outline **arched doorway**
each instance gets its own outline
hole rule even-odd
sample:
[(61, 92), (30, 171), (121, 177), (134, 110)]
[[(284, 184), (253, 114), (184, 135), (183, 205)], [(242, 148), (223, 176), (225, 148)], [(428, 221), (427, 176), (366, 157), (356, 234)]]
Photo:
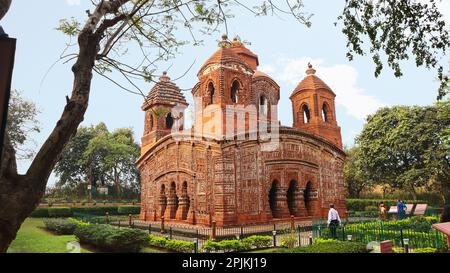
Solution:
[(312, 183), (311, 181), (308, 181), (306, 185), (306, 187), (304, 191), (304, 200), (306, 209), (309, 216), (312, 215), (311, 197), (311, 193), (313, 188)]
[(272, 183), (271, 188), (269, 192), (269, 203), (272, 215), (273, 218), (277, 218), (277, 205), (276, 194), (280, 185), (279, 186), (279, 182), (276, 180), (275, 179)]
[(298, 185), (297, 181), (293, 180), (291, 181), (290, 182), (289, 187), (287, 193), (288, 207), (290, 215), (295, 215), (299, 214), (297, 212), (296, 196), (295, 197), (296, 192), (298, 189)]

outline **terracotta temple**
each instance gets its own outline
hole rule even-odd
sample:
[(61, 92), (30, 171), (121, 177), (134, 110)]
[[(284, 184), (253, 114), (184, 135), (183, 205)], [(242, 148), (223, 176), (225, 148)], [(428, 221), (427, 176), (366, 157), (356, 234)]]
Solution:
[[(306, 220), (326, 216), (331, 202), (343, 216), (345, 212), (343, 169), (345, 157), (335, 109), (335, 95), (331, 88), (315, 75), (316, 70), (309, 64), (304, 78), (291, 93), (293, 121), (292, 127), (282, 126), (277, 117), (277, 107), (280, 96), (280, 87), (270, 76), (258, 70), (258, 56), (247, 48), (237, 39), (231, 41), (224, 35), (217, 51), (203, 64), (198, 73), (198, 82), (192, 89), (195, 116), (192, 126), (187, 130), (184, 125), (188, 103), (179, 87), (164, 73), (148, 94), (142, 108), (145, 113), (145, 124), (140, 157), (137, 163), (141, 174), (141, 220), (160, 221), (162, 215), (166, 222), (171, 222), (210, 226), (214, 220), (217, 226), (226, 226), (268, 223), (292, 218)], [(279, 111), (291, 111), (286, 108)]]

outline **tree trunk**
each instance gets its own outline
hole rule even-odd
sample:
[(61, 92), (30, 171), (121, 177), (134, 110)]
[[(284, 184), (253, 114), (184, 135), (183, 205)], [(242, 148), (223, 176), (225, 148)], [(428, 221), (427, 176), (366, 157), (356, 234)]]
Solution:
[(92, 71), (98, 49), (99, 38), (90, 31), (80, 32), (79, 39), (80, 51), (77, 61), (72, 68), (74, 75), (74, 81), (72, 95), (65, 107), (61, 117), (56, 126), (38, 152), (25, 175), (18, 175), (16, 166), (15, 153), (13, 148), (8, 141), (5, 141), (5, 150), (2, 159), (2, 167), (0, 170), (0, 252), (5, 252), (16, 235), (18, 230), (23, 222), (39, 204), (40, 200), (44, 194), (49, 175), (50, 175), (65, 145), (76, 131), (78, 125), (82, 122), (84, 114), (87, 109), (92, 75)]

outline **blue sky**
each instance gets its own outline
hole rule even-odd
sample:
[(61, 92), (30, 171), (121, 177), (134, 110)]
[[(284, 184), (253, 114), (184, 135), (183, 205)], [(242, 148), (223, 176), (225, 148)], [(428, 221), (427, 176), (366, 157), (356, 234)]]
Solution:
[[(378, 107), (392, 105), (428, 105), (434, 103), (438, 84), (435, 71), (422, 68), (416, 68), (413, 61), (403, 63), (404, 76), (399, 79), (394, 77), (392, 70), (385, 69), (379, 78), (374, 78), (374, 65), (369, 56), (357, 57), (350, 63), (346, 58), (346, 40), (340, 29), (333, 24), (343, 8), (344, 0), (335, 1), (323, 0), (305, 0), (305, 10), (314, 14), (312, 21), (313, 25), (309, 29), (290, 18), (267, 17), (255, 18), (245, 10), (240, 10), (228, 22), (229, 36), (239, 35), (243, 39), (252, 43), (247, 47), (259, 56), (260, 69), (272, 76), (281, 87), (281, 97), (279, 105), (279, 116), (283, 125), (292, 125), (292, 114), (289, 96), (299, 81), (304, 77), (307, 63), (312, 62), (317, 73), (337, 94), (336, 105), (338, 122), (342, 129), (343, 143), (348, 146), (353, 145), (355, 136), (361, 131), (366, 115), (375, 112)], [(65, 96), (70, 95), (73, 77), (70, 68), (72, 63), (54, 65), (69, 40), (55, 29), (60, 19), (73, 17), (86, 19), (85, 9), (92, 9), (89, 0), (46, 0), (42, 1), (14, 0), (7, 16), (2, 20), (1, 24), (9, 35), (18, 39), (15, 68), (13, 78), (12, 87), (21, 91), (27, 99), (34, 101), (42, 111), (37, 118), (41, 121), (42, 131), (31, 136), (39, 147), (57, 122), (65, 104)], [(86, 126), (104, 121), (110, 130), (122, 127), (133, 127), (137, 140), (142, 136), (144, 115), (140, 108), (143, 98), (126, 92), (106, 80), (96, 75), (93, 80), (90, 102), (83, 124)], [(179, 87), (187, 89), (193, 87), (197, 80), (196, 73), (205, 60), (217, 50), (217, 42), (222, 34), (218, 33), (211, 37), (202, 37), (204, 44), (198, 47), (188, 46), (181, 48), (180, 55), (168, 62), (160, 63), (159, 73), (169, 68), (169, 76), (176, 79), (195, 61), (192, 69), (182, 78), (176, 82)], [(441, 5), (449, 23), (450, 0), (443, 0)], [(140, 89), (149, 91), (153, 85), (143, 82), (139, 82)], [(24, 161), (19, 164), (20, 171), (25, 171), (30, 162)], [(186, 91), (185, 96), (192, 102), (190, 91)], [(442, 63), (448, 62), (450, 58), (443, 58)], [(133, 52), (129, 57), (130, 62), (134, 59)]]

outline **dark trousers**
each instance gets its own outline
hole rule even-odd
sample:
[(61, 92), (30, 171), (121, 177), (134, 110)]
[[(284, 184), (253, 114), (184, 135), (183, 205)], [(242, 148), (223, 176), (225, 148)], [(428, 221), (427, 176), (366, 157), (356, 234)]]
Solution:
[(339, 224), (339, 221), (337, 220), (332, 220), (329, 225), (329, 228), (331, 236), (333, 239), (337, 239), (337, 236), (336, 231)]

